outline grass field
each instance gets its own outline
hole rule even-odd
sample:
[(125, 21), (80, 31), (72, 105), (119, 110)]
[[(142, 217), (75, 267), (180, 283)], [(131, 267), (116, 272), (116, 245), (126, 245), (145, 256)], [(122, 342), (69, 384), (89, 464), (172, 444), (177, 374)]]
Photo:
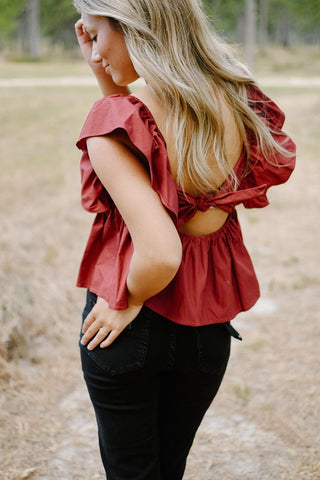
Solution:
[[(97, 87), (36, 87), (4, 88), (0, 88), (0, 167), (0, 283), (0, 440), (1, 446), (0, 475), (3, 480), (33, 479), (38, 480), (102, 479), (93, 415), (81, 378), (77, 347), (77, 338), (84, 293), (74, 288), (77, 270), (92, 219), (79, 205), (79, 154), (74, 145), (87, 111), (100, 94)], [(252, 311), (241, 315), (233, 322), (245, 338), (243, 344), (234, 344), (233, 354), (224, 383), (198, 434), (188, 465), (185, 480), (315, 480), (320, 478), (319, 451), (320, 442), (319, 401), (320, 392), (318, 363), (320, 292), (319, 216), (320, 144), (320, 87), (287, 89), (283, 86), (266, 89), (287, 113), (286, 131), (294, 137), (298, 147), (298, 162), (295, 174), (288, 184), (273, 190), (269, 196), (272, 205), (262, 211), (240, 209), (244, 235), (260, 280), (262, 299)], [(289, 52), (271, 51), (267, 59), (257, 61), (257, 75), (262, 84), (265, 77), (320, 77), (320, 49), (299, 50)], [(15, 64), (1, 62), (0, 78), (30, 78), (90, 75), (83, 63)]]

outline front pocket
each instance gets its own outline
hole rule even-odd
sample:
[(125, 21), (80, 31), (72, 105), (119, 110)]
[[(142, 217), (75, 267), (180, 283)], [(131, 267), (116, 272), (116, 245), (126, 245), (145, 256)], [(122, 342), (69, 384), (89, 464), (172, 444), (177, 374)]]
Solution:
[(86, 318), (91, 311), (92, 309), (95, 305), (97, 301), (97, 295), (87, 290), (86, 297), (86, 303), (82, 313), (82, 326)]
[(230, 355), (230, 349), (231, 339), (230, 334), (223, 324), (213, 324), (199, 327), (196, 327), (196, 331), (198, 350), (198, 363), (199, 369), (203, 372), (211, 374), (219, 374), (225, 369)]
[(84, 370), (86, 362), (84, 358), (87, 354), (100, 368), (110, 375), (118, 375), (134, 371), (143, 368), (148, 348), (149, 340), (150, 320), (147, 316), (142, 308), (138, 315), (128, 327), (124, 329), (111, 345), (105, 348), (98, 346), (93, 350), (88, 350), (86, 346), (80, 345), (83, 357), (83, 362)]

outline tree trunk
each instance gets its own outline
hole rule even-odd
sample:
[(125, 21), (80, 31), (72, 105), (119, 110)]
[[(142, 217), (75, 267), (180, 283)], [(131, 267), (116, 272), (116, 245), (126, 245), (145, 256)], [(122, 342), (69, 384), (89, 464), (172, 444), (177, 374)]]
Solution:
[(27, 46), (28, 54), (30, 57), (35, 59), (40, 57), (40, 17), (39, 0), (27, 0), (27, 7), (26, 11), (27, 21)]
[(289, 23), (290, 25), (289, 14), (288, 12), (285, 8), (282, 13), (281, 20), (281, 45), (284, 47), (288, 47), (289, 45)]
[(255, 0), (246, 0), (245, 7), (245, 34), (244, 43), (245, 57), (248, 64), (252, 69), (254, 65), (254, 51), (255, 47), (256, 25), (256, 4)]
[(268, 18), (269, 4), (269, 0), (260, 0), (260, 8), (259, 29), (259, 36), (260, 52), (262, 55), (266, 55), (268, 40)]

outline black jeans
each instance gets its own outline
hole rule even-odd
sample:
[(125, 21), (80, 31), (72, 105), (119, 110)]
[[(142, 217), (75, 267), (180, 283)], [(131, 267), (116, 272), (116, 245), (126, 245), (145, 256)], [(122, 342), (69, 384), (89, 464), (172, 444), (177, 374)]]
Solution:
[[(124, 330), (112, 345), (104, 349), (98, 347), (92, 351), (80, 345), (83, 372), (92, 403), (94, 407), (97, 421), (101, 456), (108, 480), (181, 480), (185, 469), (186, 460), (196, 432), (205, 413), (216, 394), (223, 378), (230, 352), (230, 324), (219, 324), (200, 327), (192, 327), (175, 324), (144, 306), (136, 319)], [(88, 291), (86, 306), (83, 313), (84, 319), (96, 302), (96, 296)]]

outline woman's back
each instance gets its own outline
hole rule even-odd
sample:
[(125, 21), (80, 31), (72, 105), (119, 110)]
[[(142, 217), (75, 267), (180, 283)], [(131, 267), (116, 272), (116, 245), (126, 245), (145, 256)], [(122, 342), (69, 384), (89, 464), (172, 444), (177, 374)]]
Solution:
[[(143, 102), (149, 109), (166, 143), (171, 175), (176, 182), (177, 180), (177, 171), (178, 167), (177, 162), (176, 144), (175, 139), (172, 134), (172, 129), (166, 127), (167, 115), (163, 106), (157, 101), (149, 88), (145, 88), (134, 95)], [(219, 208), (213, 208), (204, 212), (199, 211), (189, 220), (178, 228), (182, 232), (197, 236), (208, 235), (220, 229), (228, 217), (228, 213)], [(243, 143), (233, 115), (225, 100), (221, 98), (221, 118), (224, 128), (224, 141), (226, 154), (232, 166), (235, 166), (243, 150)], [(213, 177), (217, 185), (222, 185), (226, 179), (223, 175), (219, 168), (217, 159), (213, 155), (209, 162), (212, 169)], [(185, 191), (196, 197), (201, 194), (193, 184), (191, 180), (185, 177)]]

